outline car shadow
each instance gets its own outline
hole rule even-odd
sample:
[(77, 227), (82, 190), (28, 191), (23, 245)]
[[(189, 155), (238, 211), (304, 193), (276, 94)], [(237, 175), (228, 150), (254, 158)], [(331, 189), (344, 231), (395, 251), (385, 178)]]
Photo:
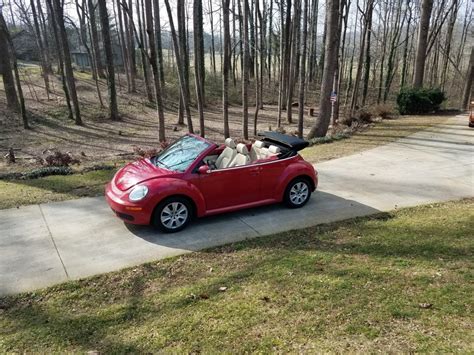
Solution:
[(316, 191), (304, 208), (290, 209), (282, 204), (277, 204), (196, 219), (184, 230), (180, 232), (169, 234), (161, 232), (150, 226), (140, 226), (125, 224), (127, 229), (135, 236), (155, 245), (186, 251), (195, 251), (265, 235), (273, 234), (356, 217), (379, 213), (379, 210), (352, 200), (346, 199), (326, 192)]

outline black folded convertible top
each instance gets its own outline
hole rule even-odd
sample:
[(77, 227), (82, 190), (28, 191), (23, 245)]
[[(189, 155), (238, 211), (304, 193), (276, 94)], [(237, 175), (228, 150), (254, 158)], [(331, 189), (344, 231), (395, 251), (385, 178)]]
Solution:
[(294, 151), (298, 151), (303, 149), (309, 145), (309, 142), (295, 136), (286, 135), (281, 133), (276, 132), (272, 132), (266, 131), (257, 135), (263, 137), (263, 141), (271, 143), (275, 143), (279, 145), (282, 145)]

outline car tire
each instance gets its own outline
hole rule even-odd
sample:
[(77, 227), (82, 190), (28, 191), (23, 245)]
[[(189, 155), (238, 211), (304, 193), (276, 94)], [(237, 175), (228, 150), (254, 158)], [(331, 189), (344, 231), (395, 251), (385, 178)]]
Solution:
[(308, 179), (302, 177), (300, 178), (296, 178), (289, 183), (285, 191), (284, 198), (284, 203), (290, 208), (299, 208), (304, 206), (309, 200), (311, 196), (311, 186)]
[(168, 198), (159, 203), (155, 209), (152, 222), (155, 227), (166, 233), (173, 233), (181, 231), (188, 225), (192, 218), (193, 214), (193, 207), (189, 200), (182, 197), (177, 196)]

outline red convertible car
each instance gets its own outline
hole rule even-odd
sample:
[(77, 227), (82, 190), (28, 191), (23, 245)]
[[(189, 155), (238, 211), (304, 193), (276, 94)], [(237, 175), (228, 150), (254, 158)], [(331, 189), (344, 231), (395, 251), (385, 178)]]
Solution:
[(130, 163), (118, 171), (111, 182), (106, 185), (106, 200), (117, 216), (127, 223), (138, 224), (152, 224), (167, 232), (176, 232), (183, 229), (193, 217), (201, 217), (246, 208), (281, 202), (285, 202), (290, 208), (297, 208), (305, 205), (318, 184), (317, 173), (311, 164), (305, 161), (297, 152), (307, 146), (308, 142), (298, 138), (274, 132), (266, 132), (261, 135), (261, 139), (250, 145), (236, 144), (229, 137), (221, 147), (206, 139), (190, 134), (184, 136), (169, 146), (158, 155), (149, 159), (143, 159)]

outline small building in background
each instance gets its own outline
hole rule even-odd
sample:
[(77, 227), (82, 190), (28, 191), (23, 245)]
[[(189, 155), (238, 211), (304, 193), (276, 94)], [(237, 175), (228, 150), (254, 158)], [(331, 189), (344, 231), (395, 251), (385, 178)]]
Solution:
[(85, 48), (86, 47), (80, 46), (78, 48), (72, 51), (71, 50), (71, 54), (72, 60), (74, 65), (81, 70), (90, 69), (91, 65), (89, 55)]

